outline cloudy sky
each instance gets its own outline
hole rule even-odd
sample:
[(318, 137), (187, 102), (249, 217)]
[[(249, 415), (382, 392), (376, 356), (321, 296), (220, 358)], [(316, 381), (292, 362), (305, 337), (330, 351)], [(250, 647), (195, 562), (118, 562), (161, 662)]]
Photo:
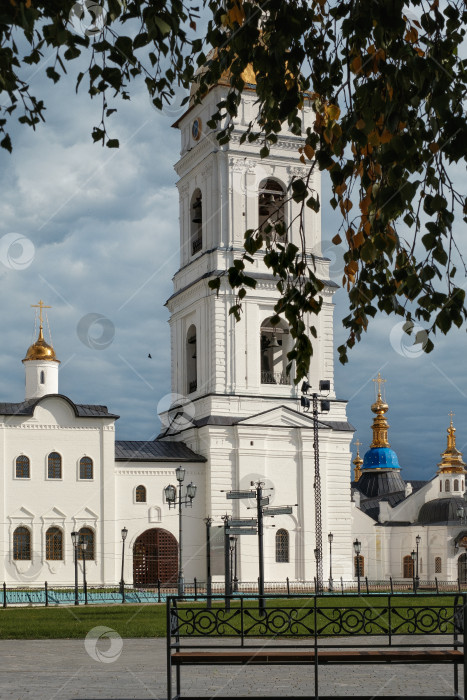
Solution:
[[(91, 130), (100, 120), (100, 102), (90, 100), (84, 89), (76, 96), (73, 77), (79, 69), (71, 67), (69, 77), (53, 87), (43, 74), (52, 57), (46, 56), (42, 66), (30, 70), (31, 83), (47, 104), (46, 123), (35, 131), (12, 122), (13, 154), (0, 153), (0, 282), (1, 306), (0, 401), (21, 401), (24, 397), (24, 372), (21, 361), (34, 337), (34, 310), (30, 307), (41, 298), (54, 308), (48, 313), (53, 342), (61, 364), (60, 391), (79, 403), (102, 403), (121, 416), (117, 424), (118, 439), (150, 439), (159, 433), (158, 406), (170, 392), (168, 311), (163, 306), (172, 289), (171, 279), (178, 266), (178, 204), (173, 164), (179, 157), (179, 133), (170, 127), (180, 112), (176, 105), (160, 113), (153, 108), (142, 85), (133, 90), (131, 102), (117, 104), (120, 111), (109, 120), (111, 136), (120, 139), (120, 150), (102, 148), (92, 143)], [(379, 370), (386, 381), (391, 446), (397, 451), (405, 478), (432, 478), (445, 444), (449, 410), (454, 410), (459, 448), (467, 453), (467, 376), (464, 368), (466, 340), (465, 328), (438, 339), (433, 353), (424, 355), (403, 336), (399, 318), (378, 318), (361, 344), (351, 352), (349, 365), (341, 367), (336, 357), (336, 385), (339, 398), (348, 400), (348, 414), (365, 451), (371, 440), (371, 404), (374, 399), (373, 379)], [(332, 259), (335, 253), (330, 242), (339, 224), (323, 195), (323, 236), (325, 253)], [(346, 338), (339, 321), (346, 313), (346, 295), (341, 289), (336, 295), (336, 347)], [(342, 262), (333, 259), (332, 272), (337, 281), (342, 271)]]

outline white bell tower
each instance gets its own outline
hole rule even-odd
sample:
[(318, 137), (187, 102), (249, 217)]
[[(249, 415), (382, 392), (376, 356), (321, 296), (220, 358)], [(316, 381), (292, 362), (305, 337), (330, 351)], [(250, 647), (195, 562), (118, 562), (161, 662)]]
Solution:
[[(333, 294), (338, 286), (329, 279), (329, 261), (321, 256), (321, 216), (305, 207), (304, 224), (307, 251), (314, 255), (317, 276), (324, 281), (322, 311), (304, 322), (316, 327), (318, 339), (312, 339), (314, 352), (308, 378), (312, 391), (319, 393), (319, 380), (329, 380), (331, 390), (325, 394), (330, 408), (325, 414), (321, 400), (318, 419), (321, 492), (320, 514), (315, 513), (314, 418), (300, 407), (300, 389), (286, 372), (287, 352), (293, 346), (286, 321), (274, 326), (271, 321), (279, 294), (275, 279), (264, 263), (264, 252), (258, 252), (246, 272), (257, 281), (244, 300), (241, 320), (237, 322), (229, 311), (236, 301), (228, 280), (228, 270), (243, 253), (244, 231), (282, 221), (286, 239), (301, 248), (299, 205), (290, 199), (290, 186), (294, 177), (307, 175), (307, 169), (299, 162), (302, 139), (284, 128), (266, 159), (260, 160), (257, 144), (239, 143), (251, 120), (256, 116), (254, 74), (243, 76), (246, 84), (230, 141), (221, 147), (207, 123), (230, 88), (222, 81), (211, 89), (199, 104), (192, 103), (175, 125), (181, 132), (181, 156), (176, 166), (180, 199), (180, 266), (174, 277), (174, 292), (166, 304), (171, 314), (172, 393), (179, 396), (168, 413), (161, 417), (164, 428), (160, 439), (182, 442), (205, 458), (206, 511), (218, 528), (222, 516), (251, 517), (247, 502), (226, 499), (226, 491), (250, 489), (252, 482), (262, 481), (271, 504), (296, 504), (290, 513), (269, 520), (264, 533), (266, 581), (312, 580), (315, 572), (316, 523), (321, 520), (323, 533), (333, 532), (333, 575), (351, 578), (350, 442), (353, 430), (346, 417), (346, 402), (336, 398), (334, 391), (333, 342)], [(239, 579), (254, 581), (258, 575), (258, 546), (254, 538), (238, 538)], [(312, 106), (306, 103), (302, 113), (303, 131), (313, 123)], [(317, 196), (320, 192), (320, 175), (316, 171), (311, 182)], [(209, 280), (221, 277), (219, 294), (209, 288)], [(322, 550), (324, 571), (330, 566), (326, 546)], [(212, 573), (222, 577), (222, 563)]]
[[(269, 322), (278, 296), (276, 281), (264, 263), (264, 253), (258, 253), (247, 273), (257, 280), (256, 289), (249, 290), (243, 305), (242, 320), (237, 323), (229, 311), (235, 301), (235, 295), (228, 284), (227, 271), (236, 258), (240, 258), (245, 230), (265, 226), (268, 221), (282, 221), (288, 230), (284, 237), (301, 248), (299, 222), (300, 205), (290, 199), (290, 184), (294, 177), (306, 175), (307, 169), (300, 164), (298, 148), (303, 140), (285, 129), (266, 160), (259, 159), (257, 144), (240, 144), (240, 137), (255, 114), (255, 85), (250, 82), (244, 92), (238, 121), (228, 145), (219, 146), (214, 132), (206, 126), (219, 101), (227, 94), (228, 85), (220, 83), (209, 92), (200, 104), (193, 104), (175, 124), (181, 131), (181, 157), (175, 167), (179, 176), (180, 212), (180, 267), (174, 277), (174, 292), (167, 304), (171, 313), (172, 353), (172, 392), (195, 402), (198, 417), (229, 412), (234, 408), (236, 414), (248, 415), (259, 410), (259, 400), (268, 402), (268, 406), (287, 404), (295, 407), (300, 394), (293, 381), (294, 373), (286, 375), (287, 353), (293, 346), (285, 320), (275, 327)], [(312, 387), (317, 387), (320, 379), (331, 380), (331, 397), (334, 397), (333, 374), (332, 296), (337, 286), (329, 280), (329, 261), (321, 257), (321, 234), (320, 215), (305, 207), (305, 226), (308, 251), (317, 257), (317, 273), (325, 282), (323, 312), (308, 324), (318, 327), (318, 340), (313, 340), (314, 352), (309, 379)], [(303, 130), (312, 124), (312, 107), (306, 104), (302, 111)], [(220, 273), (221, 287), (218, 296), (207, 284)], [(312, 182), (313, 189), (320, 195), (320, 174), (315, 172)]]
[(39, 313), (40, 325), (38, 338), (34, 344), (30, 346), (25, 357), (22, 361), (25, 367), (25, 380), (26, 387), (25, 396), (26, 400), (40, 398), (46, 395), (58, 393), (58, 373), (60, 361), (56, 357), (55, 352), (52, 346), (45, 342), (43, 335), (43, 321), (42, 312), (44, 308), (52, 308), (45, 306), (41, 300), (38, 305), (33, 305), (34, 308), (39, 308)]

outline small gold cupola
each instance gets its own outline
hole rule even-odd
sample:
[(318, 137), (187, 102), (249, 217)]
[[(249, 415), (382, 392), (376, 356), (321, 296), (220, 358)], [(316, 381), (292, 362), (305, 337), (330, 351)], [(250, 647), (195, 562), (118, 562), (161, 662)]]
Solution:
[(381, 385), (387, 381), (382, 379), (379, 372), (378, 375), (373, 381), (378, 384), (378, 389), (377, 398), (375, 402), (371, 407), (372, 412), (376, 414), (372, 424), (373, 436), (373, 440), (370, 446), (371, 448), (384, 447), (390, 448), (388, 440), (388, 430), (390, 426), (388, 424), (384, 414), (388, 411), (388, 404), (383, 401), (381, 393)]
[(363, 462), (359, 454), (359, 447), (360, 447), (362, 443), (358, 440), (356, 440), (354, 444), (357, 446), (357, 453), (356, 457), (353, 461), (354, 467), (355, 465), (354, 476), (354, 482), (358, 482), (362, 474), (361, 469)]
[(52, 307), (46, 305), (40, 300), (38, 305), (30, 305), (34, 308), (39, 308), (39, 317), (40, 323), (38, 339), (27, 350), (26, 356), (23, 360), (23, 362), (30, 361), (50, 361), (59, 362), (55, 354), (54, 348), (44, 340), (43, 331), (43, 318), (42, 313), (43, 309)]
[(438, 465), (438, 474), (455, 473), (466, 473), (465, 464), (462, 459), (462, 454), (456, 447), (456, 438), (455, 434), (456, 430), (453, 425), (453, 413), (451, 410), (450, 415), (450, 425), (447, 430), (447, 448), (442, 454), (442, 460)]

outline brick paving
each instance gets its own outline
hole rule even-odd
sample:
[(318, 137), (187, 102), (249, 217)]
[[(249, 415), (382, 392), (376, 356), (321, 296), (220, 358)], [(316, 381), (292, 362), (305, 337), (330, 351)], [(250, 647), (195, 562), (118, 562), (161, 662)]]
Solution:
[[(103, 661), (92, 658), (86, 650), (84, 640), (22, 640), (0, 641), (0, 700), (141, 700), (166, 698), (166, 648), (164, 639), (125, 639), (115, 652), (108, 640), (100, 640), (97, 647)], [(452, 667), (418, 665), (412, 666), (320, 667), (320, 688), (325, 695), (354, 695), (364, 692), (376, 696), (386, 694), (402, 694), (407, 696), (436, 694), (445, 695), (452, 693), (453, 671)], [(292, 697), (313, 692), (313, 671), (305, 667), (210, 667), (186, 668), (182, 674), (182, 691), (195, 695), (245, 695), (253, 698), (273, 693)]]

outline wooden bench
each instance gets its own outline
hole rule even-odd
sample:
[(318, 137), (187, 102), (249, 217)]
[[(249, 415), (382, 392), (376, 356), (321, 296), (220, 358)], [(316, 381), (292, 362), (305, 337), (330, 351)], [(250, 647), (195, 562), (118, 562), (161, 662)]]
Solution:
[[(442, 594), (428, 598), (421, 595), (397, 595), (363, 595), (345, 600), (334, 595), (312, 596), (265, 596), (266, 608), (261, 609), (258, 596), (231, 596), (226, 606), (224, 597), (216, 596), (211, 597), (212, 607), (208, 608), (204, 599), (170, 597), (167, 601), (167, 670), (168, 700), (195, 697), (181, 693), (181, 666), (298, 666), (313, 666), (313, 695), (300, 696), (309, 700), (339, 700), (350, 696), (320, 696), (319, 669), (320, 665), (415, 664), (452, 664), (454, 693), (442, 696), (410, 696), (434, 700), (464, 700), (459, 693), (459, 664), (467, 689), (467, 667), (464, 655), (464, 630), (467, 623), (466, 595)], [(376, 700), (392, 700), (403, 696), (378, 695)], [(223, 696), (216, 693), (215, 700), (232, 700), (233, 695)], [(370, 700), (374, 695), (351, 696), (357, 700)], [(260, 696), (263, 698), (283, 700), (283, 695)], [(176, 677), (176, 694), (172, 690), (173, 669)], [(243, 696), (234, 696), (236, 700), (244, 700)]]

